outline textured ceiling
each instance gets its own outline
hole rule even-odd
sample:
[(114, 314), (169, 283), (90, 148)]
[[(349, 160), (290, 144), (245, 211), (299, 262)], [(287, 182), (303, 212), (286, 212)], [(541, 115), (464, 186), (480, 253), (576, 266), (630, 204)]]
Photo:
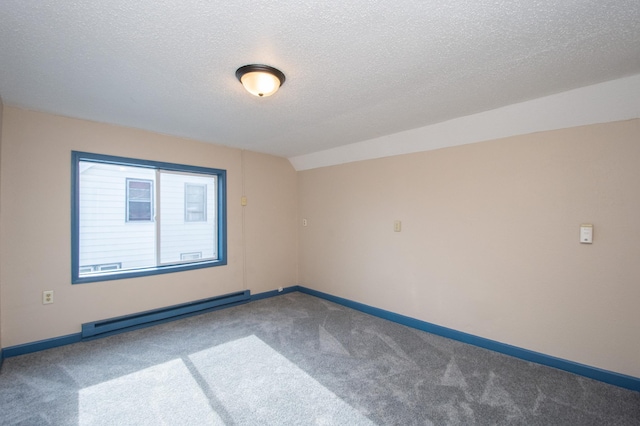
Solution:
[[(223, 2), (215, 0), (112, 0), (108, 1), (52, 0), (1, 0), (0, 5), (0, 94), (5, 104), (137, 128), (289, 157), (310, 153), (414, 128), (640, 72), (640, 0), (467, 0), (376, 0), (325, 1), (305, 0)], [(252, 62), (277, 66), (288, 78), (279, 92), (268, 98), (256, 98), (246, 93), (233, 74), (238, 67)]]

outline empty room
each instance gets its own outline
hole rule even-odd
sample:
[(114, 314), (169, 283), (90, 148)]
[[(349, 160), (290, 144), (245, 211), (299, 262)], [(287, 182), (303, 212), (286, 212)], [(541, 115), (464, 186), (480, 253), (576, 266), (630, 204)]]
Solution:
[(276, 1), (230, 2), (185, 0), (77, 2), (58, 0), (3, 0), (0, 4), (0, 425), (639, 425), (640, 419), (640, 4), (636, 0), (498, 1)]

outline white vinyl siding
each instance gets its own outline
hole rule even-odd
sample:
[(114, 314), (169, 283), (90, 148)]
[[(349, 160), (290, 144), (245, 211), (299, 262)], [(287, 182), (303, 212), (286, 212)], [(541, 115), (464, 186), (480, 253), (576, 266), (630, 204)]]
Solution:
[(131, 167), (123, 167), (106, 164), (82, 162), (81, 166), (79, 244), (80, 266), (120, 263), (123, 269), (132, 269), (149, 267), (156, 265), (156, 248), (155, 223), (148, 221), (127, 221), (127, 179), (145, 180), (153, 182), (155, 178), (155, 170)]
[(181, 253), (190, 252), (202, 252), (202, 259), (213, 259), (217, 257), (215, 242), (217, 238), (216, 233), (217, 218), (215, 214), (209, 214), (204, 221), (186, 221), (185, 212), (185, 206), (186, 188), (191, 185), (205, 187), (205, 197), (209, 204), (204, 207), (211, 212), (215, 212), (216, 188), (216, 181), (214, 176), (202, 176), (178, 173), (162, 173), (160, 180), (161, 195), (160, 199), (161, 223), (160, 227), (161, 243), (161, 264), (181, 262)]

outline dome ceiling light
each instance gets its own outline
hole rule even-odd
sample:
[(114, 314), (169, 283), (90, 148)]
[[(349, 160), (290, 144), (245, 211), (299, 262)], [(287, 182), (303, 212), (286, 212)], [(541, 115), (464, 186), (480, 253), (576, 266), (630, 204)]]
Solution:
[(265, 97), (273, 95), (285, 81), (285, 75), (278, 69), (266, 65), (254, 64), (243, 66), (237, 69), (236, 76), (248, 92), (259, 97)]

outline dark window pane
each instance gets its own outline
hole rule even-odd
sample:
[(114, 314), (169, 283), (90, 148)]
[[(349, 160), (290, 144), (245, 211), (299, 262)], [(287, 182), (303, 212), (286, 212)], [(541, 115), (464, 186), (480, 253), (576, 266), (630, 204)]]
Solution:
[(151, 204), (148, 202), (141, 202), (129, 201), (129, 221), (151, 221)]

